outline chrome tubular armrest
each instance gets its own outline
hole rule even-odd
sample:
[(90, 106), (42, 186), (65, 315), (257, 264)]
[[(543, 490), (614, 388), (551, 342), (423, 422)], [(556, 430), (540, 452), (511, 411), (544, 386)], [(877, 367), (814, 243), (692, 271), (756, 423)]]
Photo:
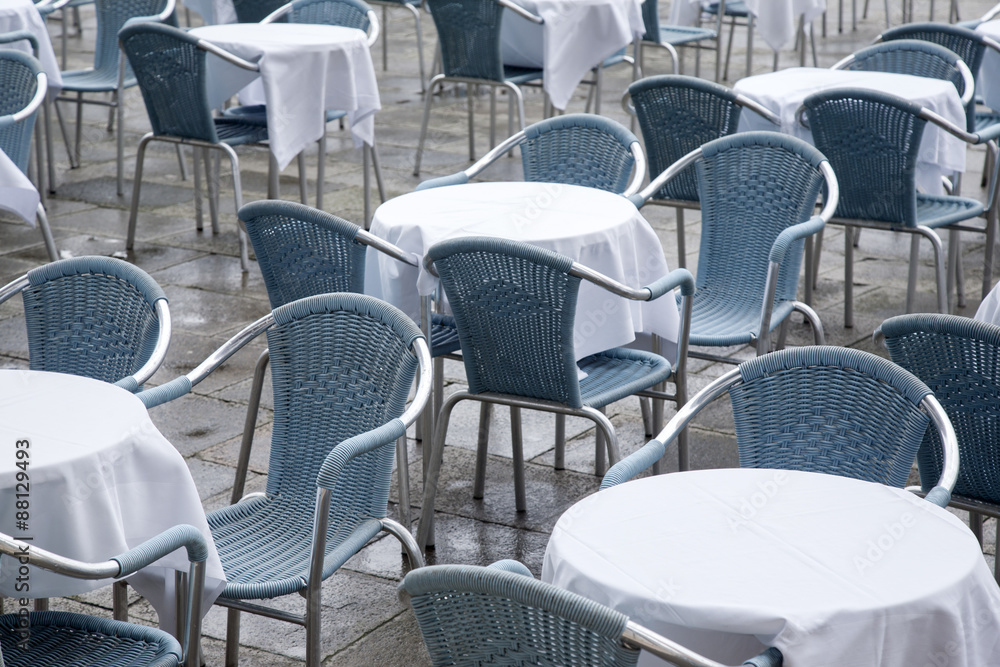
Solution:
[(99, 563), (90, 563), (64, 557), (50, 552), (0, 533), (0, 553), (4, 554), (17, 559), (24, 558), (28, 563), (56, 573), (77, 578), (95, 580), (120, 576), (121, 567), (118, 562), (110, 560)]
[(197, 43), (198, 47), (221, 58), (226, 61), (239, 67), (251, 71), (260, 71), (259, 65), (239, 57), (227, 51), (204, 39), (199, 39)]
[(414, 340), (413, 350), (418, 359), (419, 367), (418, 382), (414, 397), (411, 403), (399, 418), (407, 427), (414, 422), (424, 409), (428, 402), (431, 394), (433, 378), (432, 363), (429, 346), (427, 340), (421, 337)]
[(781, 121), (780, 117), (756, 101), (742, 94), (737, 94), (736, 102), (742, 107), (746, 108), (761, 116), (776, 126), (781, 126)]
[(629, 197), (635, 194), (639, 191), (646, 176), (647, 168), (646, 158), (638, 141), (631, 143), (629, 149), (633, 157), (635, 163), (634, 172), (631, 181), (626, 190), (622, 193), (624, 197)]
[(827, 198), (823, 208), (819, 214), (825, 223), (830, 221), (834, 215), (839, 203), (839, 182), (829, 161), (824, 161), (820, 163), (819, 168), (826, 181), (827, 189)]
[(531, 22), (538, 24), (544, 24), (544, 19), (534, 14), (510, 0), (496, 0), (500, 5)]
[(367, 40), (368, 46), (370, 47), (374, 45), (378, 38), (380, 33), (380, 24), (376, 14), (373, 10), (368, 10), (367, 15), (370, 25)]
[(170, 344), (172, 332), (172, 323), (167, 298), (156, 299), (154, 306), (159, 324), (157, 341), (151, 356), (146, 362), (133, 376), (137, 384), (141, 386), (152, 377), (164, 360)]
[(48, 90), (47, 75), (43, 72), (38, 72), (36, 82), (36, 91), (33, 97), (27, 106), (11, 115), (12, 121), (17, 122), (21, 121), (31, 116), (42, 104), (47, 96)]
[(963, 106), (968, 106), (973, 99), (975, 92), (975, 79), (973, 74), (968, 66), (962, 59), (957, 62), (958, 68), (962, 75), (964, 83), (964, 92), (961, 97)]
[(495, 161), (505, 153), (513, 149), (525, 140), (525, 132), (522, 130), (505, 139), (499, 144), (488, 152), (481, 158), (463, 172), (470, 179), (480, 173), (489, 165)]
[(660, 174), (651, 180), (649, 184), (639, 192), (636, 196), (641, 198), (644, 203), (653, 196), (668, 182), (674, 178), (682, 171), (698, 159), (701, 155), (701, 148), (697, 148), (676, 162)]
[(260, 24), (269, 24), (286, 15), (292, 11), (294, 3), (290, 2), (279, 7), (260, 21)]
[(24, 275), (12, 281), (0, 289), (0, 303), (2, 303), (9, 299), (16, 294), (19, 293), (29, 285), (29, 279), (27, 275)]
[(920, 404), (930, 416), (939, 434), (943, 451), (943, 463), (941, 475), (935, 487), (928, 493), (927, 500), (941, 506), (947, 505), (958, 478), (960, 463), (960, 458), (957, 437), (953, 427), (944, 409), (934, 395), (930, 394), (923, 399)]
[(200, 382), (242, 347), (272, 326), (274, 322), (273, 314), (268, 313), (242, 330), (225, 343), (194, 369), (186, 375), (192, 386)]
[(844, 58), (836, 63), (829, 68), (832, 70), (840, 70), (845, 69), (852, 64), (855, 60), (855, 56), (853, 54)]
[(397, 246), (363, 229), (358, 231), (356, 238), (360, 242), (377, 250), (409, 266), (418, 267), (417, 263), (410, 254), (407, 253)]
[(921, 119), (936, 125), (952, 135), (969, 144), (976, 144), (980, 143), (980, 136), (970, 133), (964, 128), (958, 126), (936, 113), (926, 108), (922, 108), (919, 115)]
[(622, 97), (621, 104), (624, 111), (631, 116), (635, 117), (637, 114), (635, 106), (632, 103), (630, 94), (628, 90), (626, 90)]
[(987, 22), (992, 20), (996, 18), (1000, 13), (1000, 3), (998, 3), (980, 18), (980, 22)]
[(724, 665), (704, 657), (693, 651), (630, 620), (622, 634), (622, 640), (625, 644), (641, 649), (680, 667), (725, 667)]

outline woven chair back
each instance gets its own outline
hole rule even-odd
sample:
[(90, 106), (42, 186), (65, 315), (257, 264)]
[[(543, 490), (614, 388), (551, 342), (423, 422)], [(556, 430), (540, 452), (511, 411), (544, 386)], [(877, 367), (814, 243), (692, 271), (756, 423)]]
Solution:
[(3, 117), (11, 115), (26, 108), (37, 92), (37, 76), (41, 69), (40, 64), (32, 57), (21, 52), (3, 48), (0, 52), (0, 148), (22, 172), (26, 172), (29, 159), (32, 133), (37, 112), (18, 122), (4, 121)]
[(494, 0), (427, 0), (437, 31), (442, 55), (443, 71), (446, 76), (501, 81), (505, 80), (500, 41), (500, 29), (504, 8)]

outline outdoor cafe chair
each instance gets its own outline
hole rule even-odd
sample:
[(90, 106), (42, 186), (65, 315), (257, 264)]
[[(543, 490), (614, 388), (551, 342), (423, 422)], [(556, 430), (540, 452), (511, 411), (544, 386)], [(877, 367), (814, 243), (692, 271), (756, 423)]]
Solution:
[(388, 7), (403, 7), (411, 14), (415, 24), (417, 53), (420, 81), (420, 93), (425, 95), (427, 81), (425, 69), (423, 39), (420, 8), (423, 4), (423, 0), (372, 0), (369, 4), (382, 7), (382, 57), (383, 71), (387, 70), (388, 58)]
[[(436, 667), (476, 664), (561, 665), (567, 667), (624, 667), (637, 664), (641, 650), (681, 667), (720, 667), (724, 666), (639, 625), (620, 612), (576, 594), (534, 579), (529, 570), (519, 562), (506, 559), (485, 567), (466, 565), (435, 565), (408, 572), (399, 587), (400, 598), (412, 608), (432, 664)], [(741, 664), (752, 667), (781, 667), (784, 658), (777, 648), (770, 648)]]
[[(701, 240), (689, 343), (694, 346), (721, 347), (755, 344), (758, 356), (769, 351), (772, 330), (784, 325), (793, 311), (800, 311), (811, 324), (817, 345), (824, 342), (823, 326), (812, 307), (795, 300), (805, 239), (822, 229), (835, 210), (838, 198), (838, 180), (827, 158), (812, 146), (792, 136), (771, 132), (745, 132), (717, 139), (695, 149), (657, 176), (632, 201), (640, 206), (694, 165), (702, 211)], [(730, 363), (739, 363), (728, 357), (692, 352), (692, 356)], [(815, 214), (816, 202), (825, 185), (827, 196), (822, 212)]]
[[(245, 226), (264, 280), (272, 309), (301, 298), (331, 292), (363, 293), (367, 249), (372, 248), (407, 264), (414, 265), (414, 260), (397, 247), (371, 234), (355, 224), (326, 212), (289, 202), (267, 200), (249, 203), (239, 211), (239, 218)], [(266, 370), (269, 362), (269, 353), (266, 349), (260, 356), (255, 368), (232, 500), (234, 504), (242, 497)], [(433, 314), (431, 329), (431, 357), (435, 358), (459, 350), (458, 334), (451, 316)], [(398, 444), (398, 476), (401, 523), (409, 528), (409, 497), (408, 459), (405, 439), (401, 439)], [(433, 388), (437, 392), (443, 391), (443, 380)]]
[[(124, 192), (123, 167), (124, 145), (123, 122), (125, 105), (123, 101), (124, 91), (136, 85), (135, 75), (121, 56), (119, 49), (118, 33), (125, 26), (140, 22), (166, 23), (174, 14), (176, 0), (96, 0), (97, 27), (93, 68), (62, 72), (62, 94), (75, 93), (75, 97), (57, 96), (54, 104), (72, 169), (79, 166), (83, 126), (83, 103), (109, 107), (108, 132), (112, 131), (116, 115), (118, 123), (116, 165), (117, 193), (120, 197)], [(60, 101), (76, 102), (75, 142), (71, 145), (59, 105)], [(111, 94), (111, 100), (88, 98), (84, 95)]]
[(912, 465), (930, 424), (942, 435), (943, 467), (925, 499), (944, 508), (948, 505), (959, 470), (959, 446), (947, 414), (929, 387), (908, 371), (885, 359), (856, 349), (828, 346), (786, 349), (746, 361), (708, 385), (683, 406), (656, 438), (609, 470), (602, 483), (601, 490), (629, 481), (661, 459), (667, 448), (701, 411), (728, 391), (735, 425), (740, 467), (794, 470), (837, 475), (902, 488), (906, 484)]
[[(853, 327), (853, 287), (854, 237), (851, 227), (866, 227), (912, 234), (906, 306), (906, 312), (912, 312), (919, 261), (919, 240), (922, 236), (930, 242), (934, 251), (939, 312), (948, 313), (948, 293), (943, 245), (936, 230), (942, 228), (986, 234), (987, 240), (984, 252), (985, 281), (991, 280), (993, 253), (992, 249), (996, 218), (995, 201), (997, 182), (997, 169), (991, 174), (989, 193), (985, 204), (975, 199), (949, 195), (935, 195), (918, 192), (915, 181), (918, 153), (925, 128), (929, 122), (969, 144), (993, 143), (1000, 134), (1000, 124), (979, 133), (970, 133), (920, 105), (882, 92), (862, 89), (840, 88), (814, 94), (806, 98), (799, 112), (799, 122), (811, 129), (815, 144), (829, 159), (841, 185), (841, 196), (831, 223), (848, 227), (845, 237), (845, 327)], [(987, 218), (986, 229), (960, 224), (980, 217)], [(950, 254), (955, 258), (958, 244), (953, 242)]]
[(286, 4), (284, 0), (233, 0), (233, 7), (235, 11), (238, 23), (258, 23)]
[[(233, 118), (213, 118), (208, 98), (206, 75), (206, 54), (211, 53), (244, 69), (258, 71), (259, 67), (212, 44), (171, 26), (153, 23), (139, 23), (124, 27), (119, 35), (122, 47), (133, 69), (144, 99), (152, 130), (141, 138), (138, 147), (126, 245), (127, 250), (133, 250), (146, 148), (152, 140), (194, 146), (196, 223), (198, 231), (202, 230), (199, 153), (203, 156), (206, 169), (210, 211), (213, 233), (218, 234), (218, 179), (212, 177), (207, 149), (221, 150), (229, 157), (232, 167), (236, 211), (242, 207), (242, 191), (238, 158), (232, 146), (261, 143), (267, 139), (267, 127)], [(241, 269), (245, 272), (249, 270), (249, 257), (245, 233), (242, 227), (239, 231)]]
[[(281, 6), (259, 22), (265, 24), (286, 20), (292, 23), (329, 25), (359, 29), (367, 33), (369, 48), (377, 40), (379, 33), (379, 23), (373, 10), (362, 0), (297, 0)], [(368, 174), (369, 162), (372, 166), (381, 200), (385, 201), (386, 197), (376, 148), (365, 143), (362, 147), (363, 155), (365, 221), (370, 221), (370, 183)], [(263, 104), (232, 107), (224, 111), (223, 115), (267, 127), (267, 107)], [(325, 183), (325, 166), (327, 147), (327, 140), (325, 131), (318, 142), (316, 209), (322, 209)], [(270, 158), (268, 198), (278, 199), (278, 169), (273, 154)], [(298, 156), (300, 199), (303, 204), (308, 204), (307, 188), (305, 170), (305, 155), (303, 151)], [(326, 110), (325, 122), (329, 123), (346, 117), (348, 112), (341, 110)]]
[(414, 176), (419, 176), (435, 90), (446, 82), (465, 83), (466, 87), (469, 133), (469, 161), (475, 160), (474, 117), (475, 88), (480, 85), (490, 87), (491, 145), (495, 132), (496, 110), (496, 88), (504, 88), (508, 94), (508, 135), (514, 135), (513, 122), (515, 106), (520, 130), (525, 130), (524, 100), (519, 85), (542, 80), (542, 70), (522, 68), (504, 65), (501, 53), (501, 23), (504, 11), (508, 10), (536, 24), (542, 23), (544, 19), (529, 12), (510, 0), (426, 0), (438, 33), (443, 72), (432, 77), (427, 87), (420, 135), (413, 171)]
[(975, 30), (980, 24), (996, 19), (1000, 14), (1000, 3), (995, 5), (982, 16), (976, 19), (955, 22), (957, 25)]
[[(680, 268), (640, 289), (628, 287), (554, 252), (520, 242), (490, 237), (469, 237), (443, 241), (430, 248), (425, 263), (429, 271), (439, 275), (457, 324), (469, 389), (453, 393), (445, 401), (435, 421), (435, 432), (424, 482), (424, 496), (417, 540), (422, 549), (433, 544), (434, 508), (450, 416), (454, 406), (465, 399), (510, 406), (516, 511), (526, 510), (520, 409), (525, 408), (585, 418), (594, 422), (598, 432), (596, 459), (599, 475), (604, 468), (604, 447), (612, 465), (621, 458), (614, 427), (600, 409), (633, 394), (683, 403), (686, 397), (687, 334), (694, 283), (690, 273)], [(615, 348), (576, 361), (574, 331), (578, 290), (584, 280), (621, 297), (648, 302), (681, 288), (682, 312), (675, 364), (652, 352)], [(485, 482), (487, 444), (480, 428), (473, 496), (482, 499)], [(675, 396), (650, 389), (671, 377), (677, 388)], [(556, 460), (563, 456), (557, 444)]]
[[(322, 582), (383, 531), (401, 540), (412, 568), (424, 565), (415, 541), (404, 527), (386, 517), (395, 444), (423, 409), (431, 390), (430, 355), (423, 334), (405, 314), (382, 301), (360, 294), (339, 293), (313, 296), (283, 305), (240, 331), (188, 374), (137, 395), (148, 408), (184, 396), (234, 353), (265, 331), (271, 363), (274, 410), (266, 492), (248, 494), (236, 503), (206, 515), (228, 581), (216, 603), (228, 608), (226, 667), (238, 665), (240, 611), (245, 611), (306, 627), (306, 665), (316, 667), (320, 664)], [(294, 594), (305, 596), (304, 615), (252, 602)], [(405, 405), (419, 367), (419, 380), (413, 402)]]
[[(2, 49), (0, 53), (0, 148), (21, 172), (27, 174), (32, 136), (39, 108), (44, 104), (48, 89), (48, 78), (35, 58), (18, 51)], [(59, 256), (44, 207), (40, 203), (35, 214), (49, 259), (54, 262)], [(11, 33), (14, 38), (27, 40), (37, 46), (34, 36), (26, 32)], [(39, 166), (39, 183), (41, 179), (41, 167)], [(5, 41), (0, 35), (0, 41)]]
[[(643, 71), (645, 47), (652, 46), (662, 48), (670, 54), (674, 67), (674, 73), (683, 73), (683, 61), (676, 47), (690, 47), (695, 49), (695, 76), (700, 77), (701, 52), (704, 48), (716, 52), (715, 76), (714, 81), (719, 82), (721, 67), (719, 31), (713, 29), (691, 26), (668, 25), (660, 23), (658, 0), (645, 0), (642, 4), (642, 15), (644, 27), (644, 33), (641, 40), (638, 44), (635, 56), (635, 74), (640, 76)], [(701, 43), (707, 41), (715, 41), (714, 47), (706, 47)]]
[(31, 270), (0, 289), (0, 304), (20, 292), (22, 297), (28, 338), (29, 364), (32, 370), (73, 374), (116, 384), (134, 393), (157, 371), (165, 356), (171, 339), (171, 321), (167, 298), (160, 286), (144, 271), (126, 261), (107, 257), (86, 256), (56, 261)]
[[(662, 75), (645, 78), (632, 83), (623, 97), (622, 104), (627, 113), (638, 119), (651, 174), (659, 174), (692, 151), (713, 140), (736, 133), (743, 108), (749, 109), (779, 126), (780, 120), (777, 116), (753, 100), (724, 86), (693, 77), (674, 75)], [(675, 207), (676, 212), (678, 267), (686, 268), (686, 250), (684, 209), (700, 207), (695, 170), (691, 167), (652, 195), (645, 203)]]
[[(190, 562), (187, 583), (182, 643), (159, 629), (77, 613), (49, 611), (28, 612), (27, 619), (17, 613), (0, 614), (0, 664), (9, 667), (135, 667), (139, 665), (154, 667), (200, 667), (201, 607), (208, 547), (202, 534), (191, 525), (178, 525), (126, 552), (99, 563), (88, 563), (67, 558), (0, 533), (0, 555), (16, 561), (25, 557), (30, 565), (74, 578), (90, 580), (129, 576), (179, 548), (185, 548)], [(27, 641), (21, 642), (24, 630), (28, 632)], [(28, 628), (20, 624), (26, 620)]]
[[(933, 314), (915, 314), (894, 317), (885, 321), (874, 334), (875, 341), (883, 341), (892, 360), (917, 376), (931, 389), (945, 411), (956, 433), (960, 458), (958, 478), (950, 505), (970, 512), (970, 526), (982, 544), (982, 516), (1000, 518), (1000, 327), (961, 316)], [(917, 455), (922, 491), (927, 492), (941, 472), (942, 459), (938, 433), (927, 431)], [(1000, 582), (1000, 568), (995, 575)]]
[[(721, 40), (723, 17), (730, 17), (730, 31), (727, 45), (723, 77), (724, 81), (729, 79), (729, 64), (732, 53), (732, 48), (735, 31), (738, 21), (743, 20), (740, 24), (746, 27), (748, 41), (746, 63), (746, 76), (750, 76), (752, 68), (753, 44), (753, 38), (755, 18), (749, 10), (745, 0), (714, 0), (703, 7), (703, 12), (711, 17), (716, 23), (716, 32)], [(717, 63), (721, 56), (721, 43), (716, 52)], [(719, 81), (717, 64), (716, 73), (716, 81)]]

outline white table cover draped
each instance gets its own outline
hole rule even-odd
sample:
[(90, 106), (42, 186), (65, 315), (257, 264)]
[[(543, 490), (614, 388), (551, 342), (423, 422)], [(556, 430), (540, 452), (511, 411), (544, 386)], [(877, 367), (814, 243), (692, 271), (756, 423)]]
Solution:
[[(207, 523), (198, 492), (182, 455), (156, 430), (140, 400), (124, 390), (107, 383), (71, 375), (32, 371), (0, 370), (0, 446), (5, 454), (0, 459), (0, 531), (20, 539), (31, 536), (31, 544), (77, 560), (100, 562), (135, 547), (176, 524), (191, 524), (203, 532), (209, 544), (204, 609), (206, 613), (225, 585), (223, 570)], [(182, 549), (164, 557), (128, 580), (155, 607), (164, 630), (175, 629), (174, 570), (188, 571), (186, 552)], [(78, 594), (111, 584), (110, 580), (79, 581), (32, 567), (30, 575), (30, 597), (52, 597)], [(27, 527), (17, 527), (15, 511), (16, 468), (15, 441), (29, 439), (30, 516)], [(14, 598), (17, 560), (6, 558), (0, 562), (0, 594)]]
[(544, 69), (544, 88), (556, 109), (565, 109), (577, 87), (591, 69), (644, 34), (641, 10), (643, 0), (518, 0), (518, 4), (544, 19), (544, 25), (537, 25), (509, 11), (504, 14), (501, 32), (502, 59), (506, 65)]
[[(978, 86), (977, 93), (982, 96), (986, 106), (996, 110), (1000, 110), (1000, 54), (993, 50), (988, 48), (985, 53), (977, 79)], [(976, 30), (1000, 42), (1000, 21), (989, 21), (979, 25)]]
[[(468, 236), (495, 236), (519, 240), (557, 252), (628, 285), (639, 288), (668, 273), (662, 247), (654, 231), (627, 199), (615, 194), (586, 187), (541, 183), (506, 182), (498, 183), (477, 183), (418, 191), (385, 202), (375, 212), (371, 232), (409, 252), (422, 268), (410, 267), (369, 248), (364, 292), (386, 300), (416, 319), (419, 314), (419, 297), (434, 293), (439, 281), (423, 268), (423, 260), (431, 246), (443, 240)], [(637, 332), (655, 333), (675, 345), (679, 320), (675, 301), (669, 294), (653, 302), (631, 302), (584, 281), (579, 292), (575, 331), (576, 359), (633, 341)]]
[[(775, 52), (790, 47), (794, 42), (800, 18), (804, 17), (806, 24), (823, 14), (826, 8), (826, 0), (747, 0), (748, 9), (755, 17), (755, 31)], [(670, 23), (677, 25), (698, 25), (702, 6), (709, 4), (700, 0), (675, 0), (671, 5)]]
[[(43, 70), (47, 73), (49, 89), (60, 90), (62, 86), (60, 68), (53, 49), (49, 35), (44, 22), (31, 0), (3, 0), (0, 4), (0, 33), (4, 33), (22, 30), (26, 30), (34, 34), (39, 42), (39, 51), (38, 58)], [(32, 51), (30, 44), (24, 41), (0, 45), (0, 48), (8, 48), (22, 51), (31, 55)]]
[(182, 0), (183, 5), (201, 16), (205, 25), (213, 25), (233, 23), (237, 23), (237, 18), (234, 6), (232, 0)]
[(1000, 283), (997, 283), (981, 303), (973, 319), (1000, 326)]
[[(266, 103), (270, 146), (280, 168), (284, 169), (299, 152), (320, 139), (326, 128), (326, 109), (347, 111), (356, 146), (374, 143), (374, 115), (381, 107), (375, 73), (365, 33), (357, 29), (323, 25), (301, 24), (232, 24), (195, 28), (191, 33), (260, 66), (264, 100), (243, 99), (243, 103)], [(241, 69), (209, 54), (208, 69), (208, 87), (211, 105), (221, 108), (223, 102), (258, 77), (256, 73)]]
[[(663, 475), (633, 481), (587, 497), (565, 512), (553, 530), (544, 559), (542, 579), (628, 614), (634, 621), (725, 664), (736, 664), (769, 646), (778, 646), (787, 666), (842, 667), (846, 665), (979, 667), (1000, 664), (1000, 594), (973, 534), (956, 516), (903, 490), (846, 478), (794, 471), (723, 469)], [(640, 664), (665, 664), (646, 654)]]
[(19, 170), (13, 161), (0, 149), (0, 208), (15, 214), (33, 227), (36, 225), (36, 212), (40, 199), (38, 191), (25, 174)]
[[(875, 90), (905, 98), (931, 110), (960, 127), (965, 128), (965, 112), (955, 86), (949, 82), (935, 79), (890, 73), (835, 70), (812, 68), (791, 68), (785, 70), (744, 78), (736, 83), (734, 90), (756, 101), (779, 116), (781, 120), (779, 131), (813, 143), (812, 135), (809, 129), (799, 124), (796, 115), (804, 100), (811, 94), (831, 89), (852, 87)], [(965, 171), (966, 145), (959, 139), (929, 123), (925, 130), (918, 156), (917, 185), (922, 191), (932, 194), (943, 194), (942, 177)], [(742, 113), (738, 130), (776, 130), (775, 125), (755, 113)]]

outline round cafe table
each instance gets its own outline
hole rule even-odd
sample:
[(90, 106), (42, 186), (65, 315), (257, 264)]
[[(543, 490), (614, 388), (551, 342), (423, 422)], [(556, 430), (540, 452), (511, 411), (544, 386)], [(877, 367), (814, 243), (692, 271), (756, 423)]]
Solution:
[[(523, 241), (556, 252), (634, 288), (646, 285), (669, 272), (659, 238), (630, 201), (617, 194), (581, 186), (530, 182), (494, 182), (457, 185), (412, 192), (383, 203), (375, 212), (370, 232), (412, 254), (419, 268), (408, 266), (369, 247), (366, 265), (365, 293), (383, 299), (418, 320), (421, 298), (435, 293), (439, 280), (425, 269), (422, 262), (431, 246), (446, 239), (470, 236), (491, 236)], [(677, 341), (679, 320), (675, 299), (663, 298), (650, 302), (628, 301), (583, 280), (579, 292), (575, 331), (576, 359), (632, 342), (638, 332), (657, 334), (672, 346)]]
[[(176, 524), (189, 524), (201, 530), (209, 545), (203, 610), (208, 611), (226, 582), (196, 487), (183, 457), (154, 427), (140, 399), (115, 385), (72, 375), (36, 371), (4, 370), (0, 372), (0, 531), (66, 557), (97, 563), (135, 547)], [(153, 605), (165, 630), (175, 629), (174, 571), (188, 572), (186, 552), (181, 548), (129, 578), (129, 583)], [(33, 567), (30, 576), (30, 597), (53, 597), (79, 594), (111, 584), (111, 580), (76, 580)], [(0, 559), (0, 596), (23, 597), (14, 590), (18, 564), (15, 559)], [(16, 508), (17, 499), (29, 501), (27, 510)], [(17, 451), (28, 451), (27, 457), (18, 458)], [(15, 443), (27, 440), (27, 447)]]
[[(544, 558), (542, 579), (623, 612), (636, 622), (724, 664), (736, 664), (770, 646), (779, 647), (788, 667), (878, 666), (883, 667), (981, 667), (1000, 664), (1000, 594), (973, 534), (956, 516), (903, 490), (837, 476), (764, 469), (720, 469), (668, 474), (631, 481), (583, 499), (563, 514), (554, 528)], [(650, 655), (642, 655), (642, 664), (665, 664)]]

